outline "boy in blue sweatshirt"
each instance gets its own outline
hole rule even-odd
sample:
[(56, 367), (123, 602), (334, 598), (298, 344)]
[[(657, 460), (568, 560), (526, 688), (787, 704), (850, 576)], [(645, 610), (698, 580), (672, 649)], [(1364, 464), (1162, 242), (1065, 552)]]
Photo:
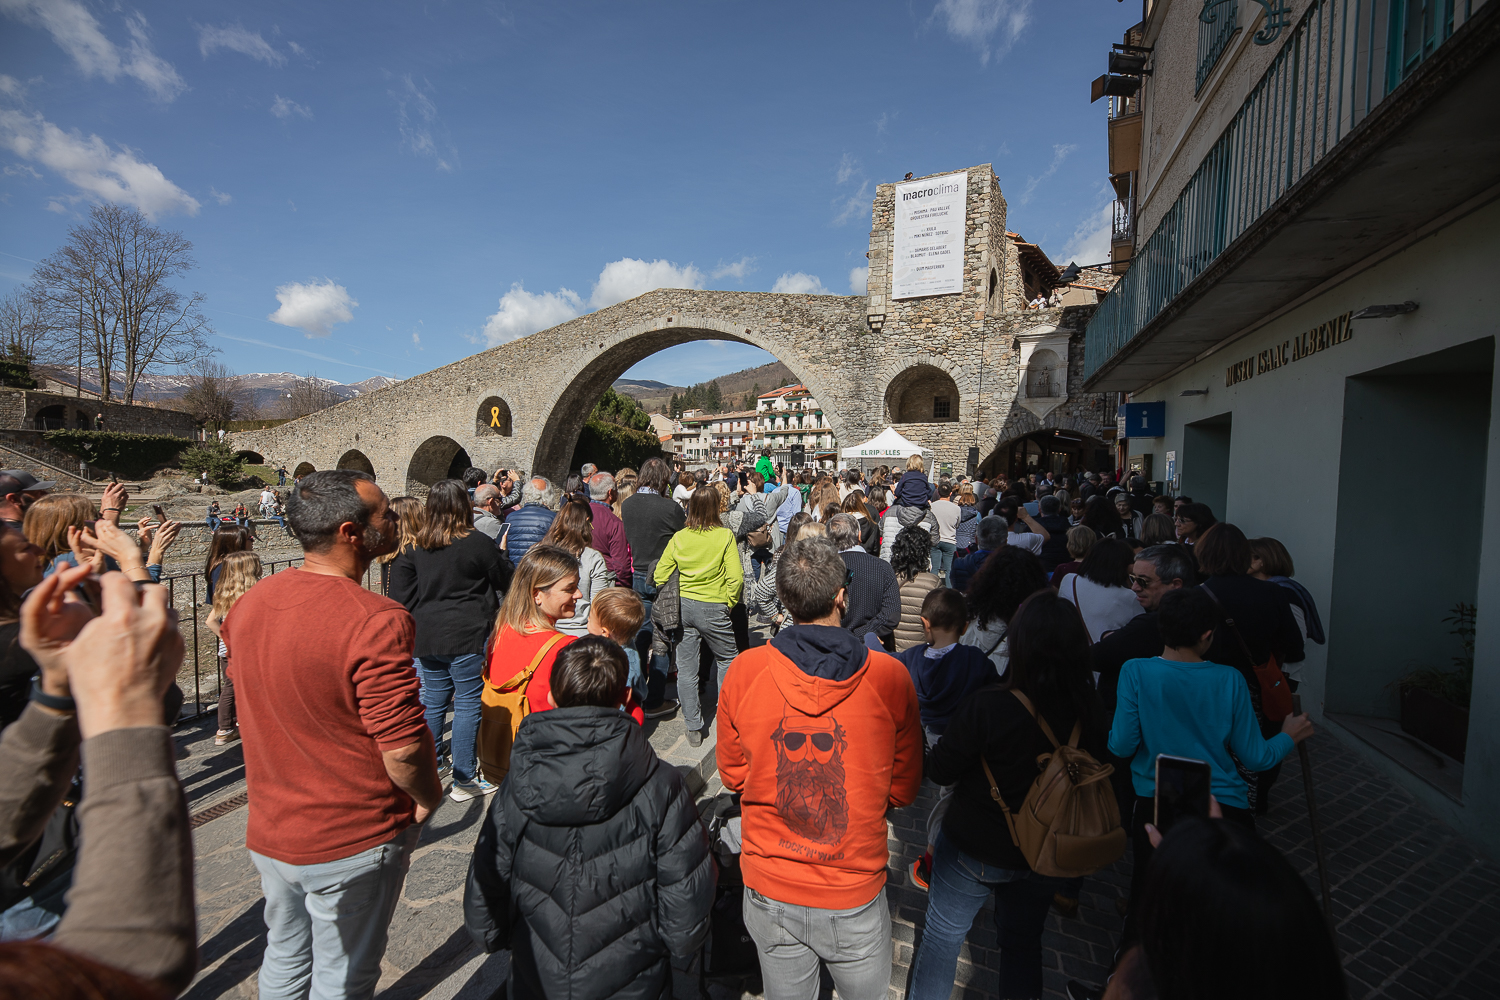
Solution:
[[(936, 744), (956, 710), (977, 690), (999, 680), (992, 661), (980, 647), (961, 644), (958, 640), (967, 625), (967, 608), (963, 595), (957, 590), (940, 587), (928, 592), (920, 612), (926, 641), (895, 655), (908, 667), (917, 694), (920, 714), (928, 750)], [(952, 786), (940, 787), (938, 800), (934, 805), (928, 820), (927, 852), (912, 865), (912, 881), (921, 889), (927, 889), (931, 866), (931, 845), (947, 808)]]

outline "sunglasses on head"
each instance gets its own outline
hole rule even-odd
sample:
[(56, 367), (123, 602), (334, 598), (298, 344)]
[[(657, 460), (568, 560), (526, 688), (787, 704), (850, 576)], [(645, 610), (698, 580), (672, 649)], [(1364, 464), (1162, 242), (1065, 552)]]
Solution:
[(834, 738), (832, 734), (824, 732), (818, 732), (810, 735), (796, 731), (783, 734), (782, 741), (786, 748), (793, 751), (801, 749), (805, 742), (810, 738), (815, 749), (822, 752), (829, 752), (834, 747)]

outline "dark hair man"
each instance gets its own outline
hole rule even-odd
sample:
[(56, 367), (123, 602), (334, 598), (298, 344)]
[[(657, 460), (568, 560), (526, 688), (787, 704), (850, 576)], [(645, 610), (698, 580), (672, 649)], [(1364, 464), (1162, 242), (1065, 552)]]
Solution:
[(867, 633), (873, 633), (883, 645), (889, 643), (895, 627), (900, 622), (901, 610), (900, 586), (891, 565), (878, 557), (865, 552), (859, 543), (859, 523), (852, 514), (840, 513), (831, 518), (827, 526), (829, 537), (838, 550), (849, 574), (846, 610), (842, 619), (843, 626), (862, 642)]
[(478, 486), (487, 482), (487, 473), (482, 469), (475, 467), (470, 467), (463, 473), (462, 481), (469, 494), (472, 498)]
[(601, 553), (617, 584), (628, 589), (633, 586), (631, 549), (622, 520), (616, 515), (612, 506), (617, 497), (614, 478), (610, 473), (597, 471), (587, 477), (586, 481), (592, 517), (592, 538), (591, 547)]
[(234, 652), (229, 671), (235, 686), (250, 801), (246, 843), (262, 880), (269, 940), (259, 974), (264, 995), (293, 995), (306, 990), (309, 975), (320, 993), (368, 997), (378, 981), (387, 934), (421, 824), (442, 799), (433, 740), (426, 723), (412, 664), (415, 632), (412, 616), (399, 604), (359, 585), (373, 558), (394, 550), (398, 530), (385, 495), (367, 473), (340, 469), (310, 473), (290, 494), (286, 516), (305, 553), (304, 565), (266, 577), (236, 602), (222, 625), (222, 639)]
[(966, 592), (974, 575), (993, 551), (1007, 544), (1008, 525), (1003, 517), (992, 515), (981, 518), (976, 530), (976, 550), (968, 555), (955, 560), (950, 575), (952, 587), (961, 593)]
[(827, 538), (801, 537), (781, 552), (776, 593), (794, 621), (767, 644), (740, 654), (726, 677), (719, 699), (717, 761), (725, 788), (743, 795), (744, 925), (757, 945), (764, 982), (775, 985), (777, 998), (816, 994), (820, 963), (826, 963), (840, 996), (846, 1000), (883, 1000), (888, 994), (892, 953), (890, 917), (884, 889), (888, 861), (886, 809), (911, 804), (920, 788), (923, 737), (916, 694), (906, 668), (889, 654), (868, 649), (840, 625), (848, 601), (846, 565)]

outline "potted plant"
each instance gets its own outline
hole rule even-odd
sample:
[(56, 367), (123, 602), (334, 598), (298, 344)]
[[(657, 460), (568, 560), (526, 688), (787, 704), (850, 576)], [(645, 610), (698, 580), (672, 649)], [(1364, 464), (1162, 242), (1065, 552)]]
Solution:
[(1464, 761), (1469, 721), (1469, 708), (1474, 666), (1475, 606), (1460, 601), (1443, 621), (1453, 625), (1450, 633), (1459, 637), (1463, 654), (1453, 657), (1456, 669), (1421, 668), (1400, 678), (1400, 723), (1402, 730), (1459, 761)]

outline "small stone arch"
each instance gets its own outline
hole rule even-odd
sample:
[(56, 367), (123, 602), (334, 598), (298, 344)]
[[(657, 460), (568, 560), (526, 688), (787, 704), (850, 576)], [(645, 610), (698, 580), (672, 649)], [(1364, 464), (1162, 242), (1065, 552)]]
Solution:
[(305, 461), (298, 464), (293, 471), (293, 478), (300, 478), (317, 471), (315, 466), (311, 463)]
[(429, 438), (416, 449), (409, 463), (406, 478), (406, 494), (417, 497), (425, 497), (433, 484), (445, 478), (460, 478), (463, 472), (472, 465), (471, 458), (458, 442), (446, 436), (438, 435)]
[(357, 449), (351, 449), (343, 454), (338, 460), (336, 468), (340, 470), (348, 470), (361, 471), (375, 477), (375, 470), (372, 462), (363, 452)]
[(950, 374), (933, 365), (919, 364), (904, 369), (892, 380), (886, 391), (885, 404), (886, 419), (890, 423), (932, 423), (955, 422), (960, 419), (959, 389)]
[(265, 459), (261, 454), (252, 450), (241, 450), (236, 453), (236, 457), (250, 464), (265, 465)]
[(476, 437), (486, 437), (497, 436), (508, 437), (512, 435), (512, 416), (510, 407), (505, 400), (497, 396), (489, 396), (480, 403), (476, 416), (475, 433)]
[(1031, 398), (1059, 398), (1067, 396), (1067, 363), (1052, 349), (1040, 349), (1031, 354), (1026, 371), (1026, 397)]
[(66, 428), (67, 408), (63, 405), (54, 405), (41, 408), (36, 413), (34, 420), (36, 428), (42, 430), (54, 430)]

